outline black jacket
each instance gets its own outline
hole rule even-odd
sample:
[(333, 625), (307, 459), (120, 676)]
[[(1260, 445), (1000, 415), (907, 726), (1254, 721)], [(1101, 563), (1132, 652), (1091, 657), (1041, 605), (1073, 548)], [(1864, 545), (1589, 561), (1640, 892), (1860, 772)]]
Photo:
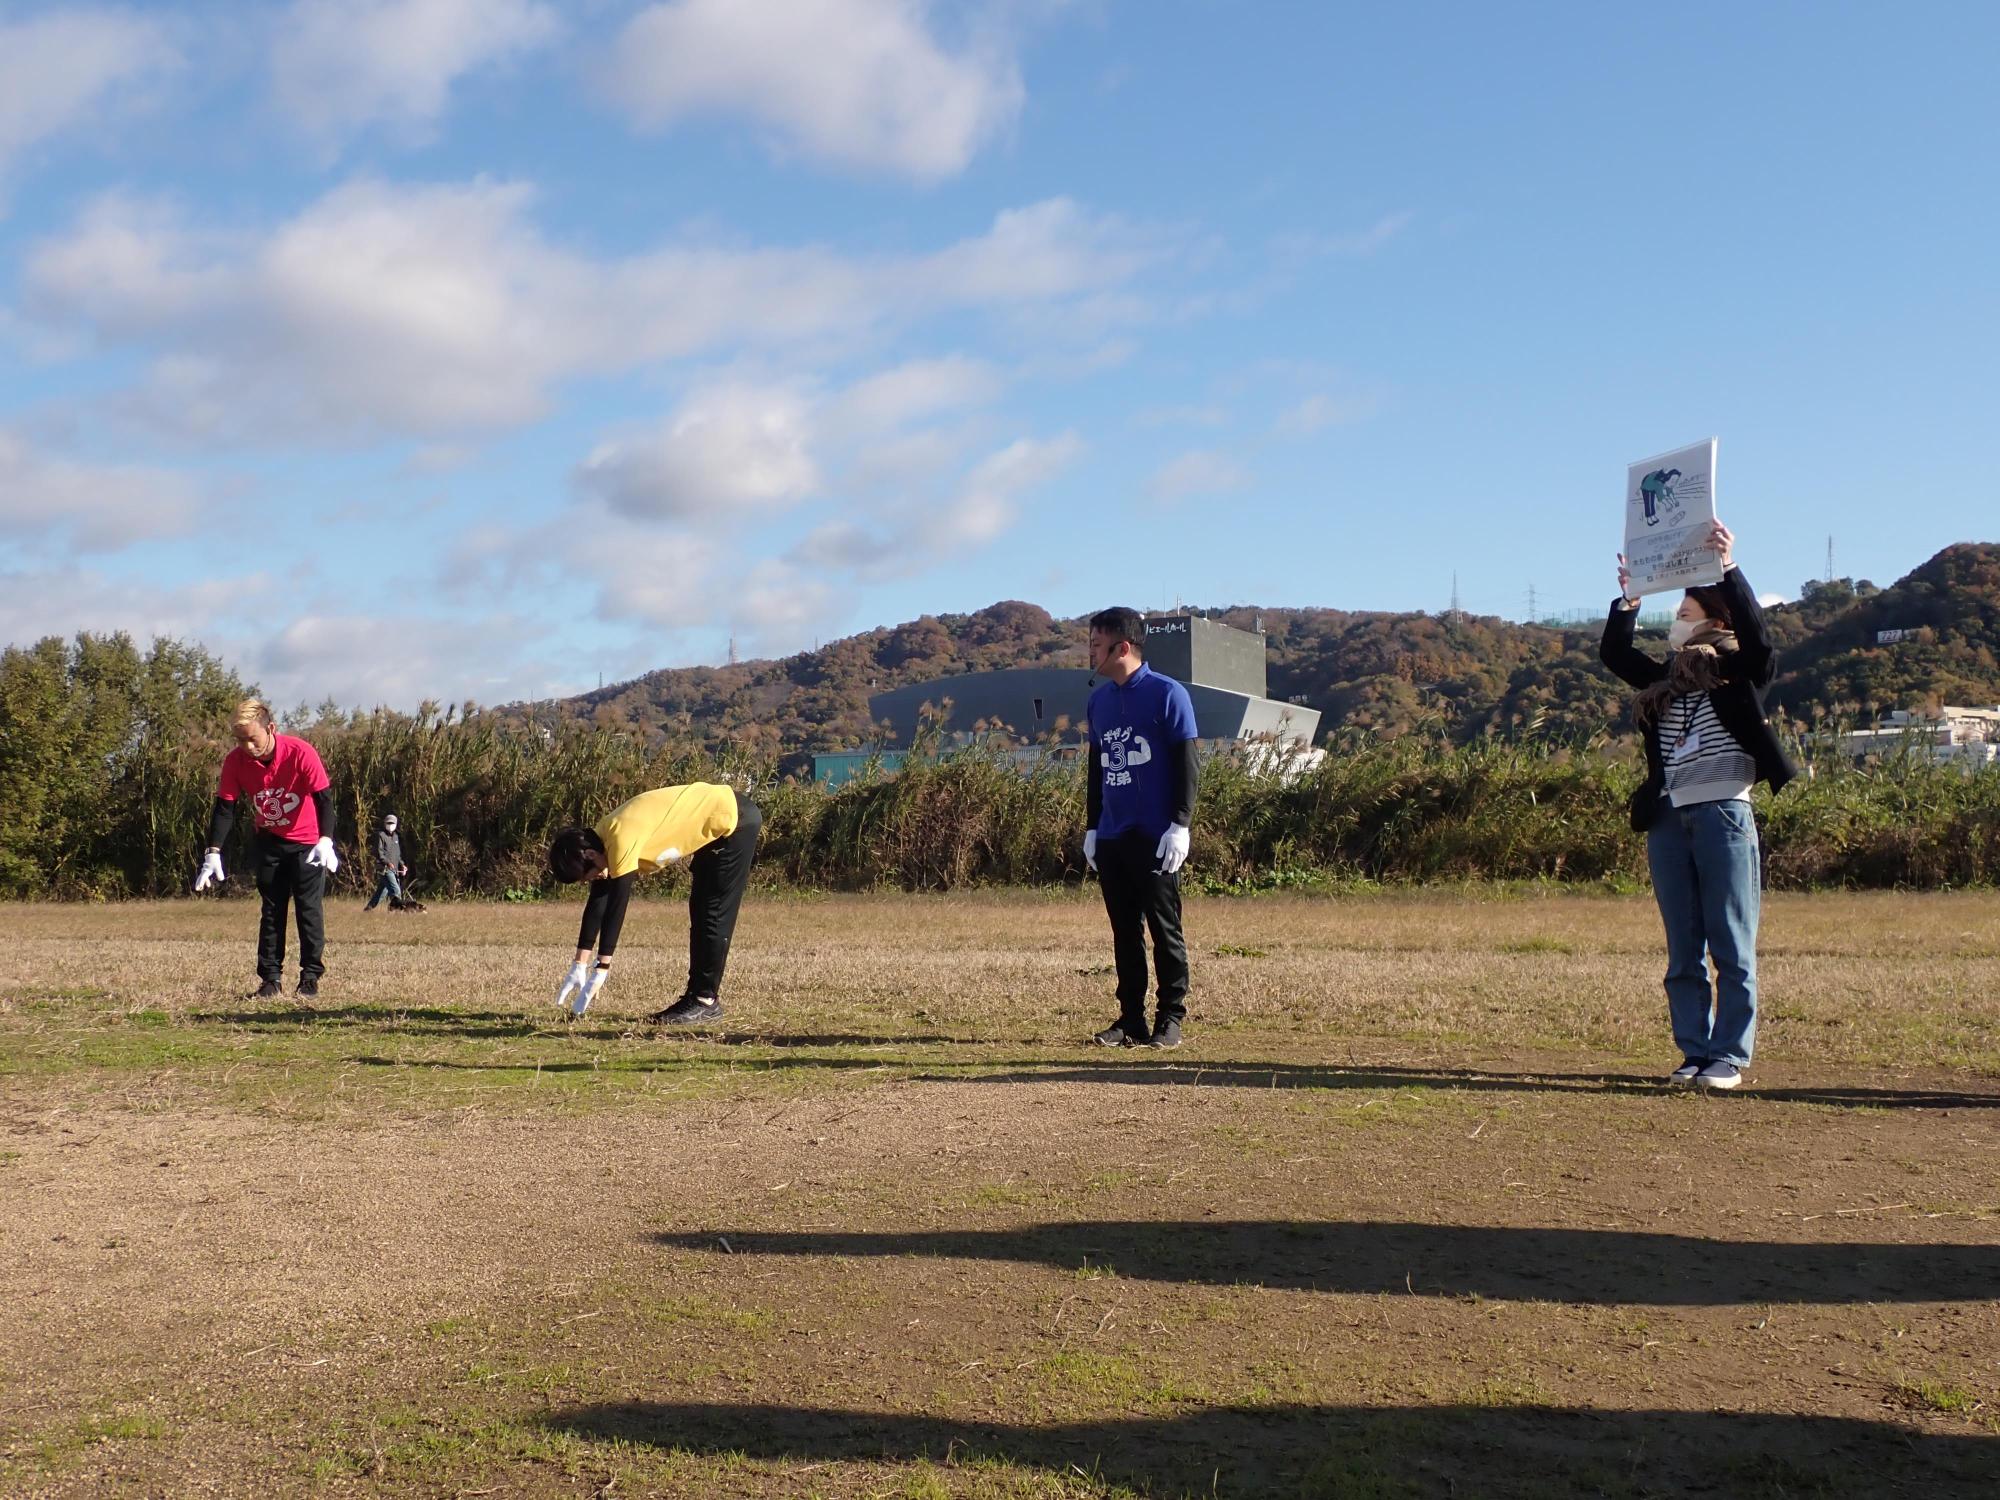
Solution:
[[(1708, 695), (1719, 721), (1754, 760), (1758, 777), (1779, 790), (1798, 773), (1768, 723), (1763, 694), (1775, 676), (1775, 656), (1759, 605), (1740, 568), (1731, 567), (1719, 586), (1726, 594), (1739, 649), (1720, 658), (1723, 684)], [(1605, 665), (1635, 689), (1643, 689), (1666, 677), (1668, 666), (1638, 650), (1633, 643), (1638, 611), (1614, 599), (1601, 640), (1600, 655)], [(1631, 824), (1635, 830), (1646, 831), (1657, 817), (1664, 790), (1665, 774), (1656, 732), (1643, 734), (1649, 774), (1630, 802)]]

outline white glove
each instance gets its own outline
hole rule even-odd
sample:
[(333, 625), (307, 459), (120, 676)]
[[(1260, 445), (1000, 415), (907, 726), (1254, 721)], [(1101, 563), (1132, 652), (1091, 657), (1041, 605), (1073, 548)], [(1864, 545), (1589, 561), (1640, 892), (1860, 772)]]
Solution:
[(1156, 850), (1160, 873), (1173, 874), (1181, 868), (1189, 853), (1191, 837), (1188, 826), (1175, 823), (1162, 835)]
[(333, 840), (329, 837), (323, 836), (317, 840), (312, 850), (306, 857), (305, 863), (321, 867), (329, 874), (336, 873), (339, 867), (339, 861), (335, 851)]
[(226, 879), (220, 851), (215, 849), (210, 849), (205, 852), (202, 863), (193, 884), (193, 890), (198, 893), (206, 889), (209, 885), (220, 883)]
[(555, 1003), (558, 1007), (568, 1005), (573, 994), (580, 994), (588, 982), (591, 971), (589, 961), (580, 960), (573, 963), (566, 972), (558, 992)]
[(681, 852), (676, 848), (670, 847), (660, 852), (654, 863), (661, 864), (678, 864), (682, 858)]
[(604, 985), (610, 972), (608, 968), (600, 967), (593, 970), (572, 1004), (571, 1013), (573, 1018), (583, 1016)]
[(1087, 867), (1093, 872), (1097, 871), (1096, 855), (1097, 841), (1097, 833), (1095, 829), (1086, 830), (1083, 840), (1083, 852)]

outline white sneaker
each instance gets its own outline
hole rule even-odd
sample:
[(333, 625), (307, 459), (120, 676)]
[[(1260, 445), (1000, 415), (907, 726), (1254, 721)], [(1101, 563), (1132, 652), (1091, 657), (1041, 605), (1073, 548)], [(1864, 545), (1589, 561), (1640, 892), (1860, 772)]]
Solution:
[(1717, 1061), (1706, 1064), (1695, 1076), (1694, 1083), (1702, 1089), (1730, 1090), (1737, 1088), (1742, 1083), (1742, 1073), (1736, 1066), (1725, 1062)]
[(1688, 1058), (1668, 1076), (1667, 1082), (1672, 1085), (1681, 1086), (1688, 1086), (1693, 1084), (1704, 1066), (1703, 1062)]

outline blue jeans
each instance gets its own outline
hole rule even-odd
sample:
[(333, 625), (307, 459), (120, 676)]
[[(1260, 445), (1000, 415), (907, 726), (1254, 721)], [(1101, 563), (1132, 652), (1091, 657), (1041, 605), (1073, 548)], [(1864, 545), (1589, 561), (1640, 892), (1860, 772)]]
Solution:
[(385, 867), (380, 872), (377, 885), (364, 910), (373, 910), (386, 894), (393, 907), (401, 904), (405, 898), (398, 874), (395, 870)]
[[(1721, 801), (1663, 808), (1648, 835), (1648, 860), (1667, 939), (1668, 957), (1665, 986), (1674, 1038), (1685, 1058), (1747, 1066), (1753, 1053), (1756, 1024), (1756, 937), (1760, 907), (1759, 839), (1750, 804), (1742, 801)], [(1711, 993), (1706, 957), (1714, 956), (1716, 989)]]

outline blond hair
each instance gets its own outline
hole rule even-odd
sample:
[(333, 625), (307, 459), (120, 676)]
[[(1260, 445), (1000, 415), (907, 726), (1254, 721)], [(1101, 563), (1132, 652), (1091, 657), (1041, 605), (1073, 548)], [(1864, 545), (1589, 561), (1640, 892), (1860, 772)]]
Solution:
[(232, 726), (255, 723), (268, 727), (274, 727), (274, 719), (269, 707), (261, 700), (254, 698), (245, 698), (236, 707), (231, 721)]

